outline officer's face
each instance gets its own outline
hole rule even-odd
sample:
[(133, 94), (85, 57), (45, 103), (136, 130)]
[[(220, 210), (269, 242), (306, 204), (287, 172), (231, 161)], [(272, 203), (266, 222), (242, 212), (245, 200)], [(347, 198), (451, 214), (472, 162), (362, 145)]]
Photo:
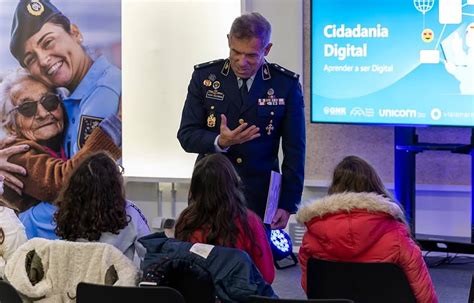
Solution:
[[(21, 136), (34, 141), (41, 141), (50, 139), (63, 132), (64, 124), (64, 120), (62, 107), (59, 105), (54, 109), (48, 112), (41, 103), (38, 103), (35, 113), (29, 117), (21, 114), (19, 110), (15, 110), (11, 114), (15, 115), (15, 122), (17, 127), (16, 131), (18, 136)], [(10, 93), (10, 96), (14, 106), (18, 106), (27, 102), (36, 102), (42, 100), (47, 96), (51, 96), (52, 92), (42, 83), (31, 79), (27, 79), (20, 82), (13, 86)]]
[(272, 45), (271, 43), (265, 46), (262, 45), (261, 40), (257, 38), (245, 39), (238, 39), (228, 35), (228, 40), (230, 51), (230, 61), (233, 72), (239, 77), (244, 78), (248, 78), (254, 75), (258, 70), (264, 61), (264, 57), (268, 54)]
[(67, 33), (61, 26), (48, 22), (34, 35), (29, 38), (25, 43), (25, 53), (23, 61), (26, 67), (34, 77), (51, 87), (66, 87), (73, 90), (85, 74), (84, 68), (87, 64), (89, 58), (81, 46), (82, 36), (78, 28), (72, 24), (71, 29), (71, 33)]

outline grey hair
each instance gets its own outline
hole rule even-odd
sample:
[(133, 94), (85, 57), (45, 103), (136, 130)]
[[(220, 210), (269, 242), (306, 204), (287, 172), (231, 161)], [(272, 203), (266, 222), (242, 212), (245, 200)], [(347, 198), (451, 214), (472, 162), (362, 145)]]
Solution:
[(267, 46), (270, 41), (271, 35), (271, 26), (269, 22), (260, 14), (256, 12), (244, 14), (234, 20), (231, 27), (230, 31), (229, 36), (234, 37), (238, 39), (245, 39), (258, 38), (262, 43), (262, 47)]
[(4, 129), (7, 133), (12, 134), (15, 124), (15, 120), (12, 111), (14, 107), (13, 101), (11, 97), (11, 91), (14, 86), (19, 83), (25, 80), (35, 80), (32, 75), (22, 68), (18, 68), (5, 76), (0, 84), (0, 124)]

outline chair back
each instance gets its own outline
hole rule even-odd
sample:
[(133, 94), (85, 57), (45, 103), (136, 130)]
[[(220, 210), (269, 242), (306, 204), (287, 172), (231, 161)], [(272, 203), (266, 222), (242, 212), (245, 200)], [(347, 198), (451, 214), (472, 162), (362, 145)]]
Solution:
[(301, 299), (288, 299), (272, 298), (260, 296), (250, 296), (249, 301), (248, 299), (247, 303), (305, 303), (309, 302), (328, 303), (354, 303), (354, 301), (346, 299), (307, 299), (309, 300)]
[(1, 280), (0, 281), (0, 303), (22, 303), (22, 300), (20, 296), (14, 287), (9, 283), (5, 281)]
[(77, 287), (77, 294), (76, 303), (118, 303), (141, 302), (149, 302), (153, 301), (165, 303), (186, 303), (186, 302), (182, 295), (176, 290), (172, 288), (160, 286), (146, 287), (125, 287), (102, 285), (80, 282)]
[(308, 298), (322, 299), (331, 298), (346, 298), (356, 301), (354, 302), (375, 303), (381, 302), (388, 303), (397, 303), (401, 302), (408, 303), (416, 303), (416, 299), (405, 275), (401, 268), (395, 264), (389, 263), (368, 263), (336, 262), (310, 258), (307, 265), (307, 292)]
[(474, 273), (472, 276), (470, 291), (469, 295), (469, 299), (468, 303), (474, 303)]

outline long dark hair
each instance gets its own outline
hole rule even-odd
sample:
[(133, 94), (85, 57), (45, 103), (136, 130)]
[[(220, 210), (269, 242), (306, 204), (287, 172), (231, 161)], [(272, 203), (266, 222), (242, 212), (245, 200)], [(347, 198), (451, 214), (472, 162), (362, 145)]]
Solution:
[(206, 237), (206, 243), (231, 247), (235, 247), (239, 232), (236, 222), (240, 222), (243, 232), (253, 241), (254, 238), (248, 223), (246, 203), (242, 188), (242, 183), (236, 171), (229, 160), (223, 154), (213, 154), (205, 157), (198, 161), (195, 165), (191, 181), (188, 199), (189, 205), (181, 214), (178, 219), (176, 226), (175, 233), (176, 238), (185, 241), (189, 241), (193, 233), (197, 230), (202, 230)]
[(83, 160), (73, 171), (69, 179), (60, 194), (58, 200), (58, 209), (55, 214), (54, 218), (57, 224), (55, 231), (58, 236), (66, 240), (74, 241), (80, 238), (95, 241), (99, 240), (103, 232), (110, 232), (116, 234), (122, 229), (127, 226), (126, 203), (122, 176), (117, 165), (111, 157), (105, 152), (99, 152), (90, 155)]
[(392, 195), (388, 192), (376, 171), (368, 162), (361, 158), (356, 156), (346, 156), (335, 168), (333, 175), (332, 183), (328, 190), (329, 194), (348, 192), (374, 192), (379, 194), (394, 201)]

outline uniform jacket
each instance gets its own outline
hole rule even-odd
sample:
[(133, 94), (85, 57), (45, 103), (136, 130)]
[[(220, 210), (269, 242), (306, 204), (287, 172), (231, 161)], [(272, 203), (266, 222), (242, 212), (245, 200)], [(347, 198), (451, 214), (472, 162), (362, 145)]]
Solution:
[(304, 175), (305, 139), (304, 101), (297, 75), (275, 64), (264, 63), (256, 74), (248, 94), (247, 102), (242, 105), (237, 77), (233, 72), (228, 59), (215, 61), (196, 66), (189, 85), (178, 134), (178, 138), (185, 151), (199, 154), (198, 158), (206, 154), (215, 152), (214, 141), (220, 131), (220, 114), (226, 114), (228, 127), (233, 130), (243, 121), (260, 128), (261, 137), (239, 145), (231, 146), (225, 154), (235, 166), (245, 186), (245, 193), (249, 207), (262, 218), (264, 213), (271, 170), (279, 171), (278, 149), (281, 137), (283, 153), (282, 171), (283, 175), (279, 207), (292, 212), (296, 212), (296, 204), (300, 202), (303, 186)]
[[(262, 221), (255, 213), (248, 211), (248, 221), (250, 229), (253, 233), (254, 238), (253, 241), (244, 234), (239, 221), (236, 223), (240, 232), (235, 247), (236, 248), (243, 250), (248, 253), (251, 258), (267, 283), (271, 284), (273, 282), (275, 275), (275, 271), (272, 252), (270, 247)], [(190, 242), (197, 243), (206, 243), (205, 233), (201, 230), (197, 230), (191, 237)]]
[(276, 297), (270, 285), (265, 282), (253, 263), (248, 254), (238, 249), (196, 243), (196, 244), (181, 241), (174, 239), (168, 238), (162, 233), (157, 233), (139, 239), (146, 249), (147, 253), (141, 267), (144, 271), (152, 265), (157, 263), (161, 264), (169, 270), (173, 270), (180, 266), (185, 266), (192, 269), (198, 277), (210, 275), (215, 288), (217, 297), (223, 302), (245, 301), (251, 295), (258, 295), (270, 297)]
[(71, 159), (66, 161), (52, 156), (43, 146), (34, 141), (22, 139), (18, 139), (14, 145), (25, 144), (31, 146), (27, 152), (14, 155), (8, 161), (26, 168), (27, 176), (18, 176), (24, 185), (23, 192), (23, 196), (19, 196), (16, 192), (7, 187), (3, 196), (10, 204), (17, 207), (20, 211), (24, 211), (39, 201), (55, 201), (62, 187), (63, 183), (74, 168), (83, 158), (92, 152), (104, 150), (109, 152), (115, 160), (121, 158), (121, 149), (115, 145), (111, 138), (98, 126), (88, 139), (87, 143), (76, 156)]
[(21, 245), (27, 241), (25, 229), (15, 213), (12, 209), (0, 205), (0, 278), (4, 277), (3, 276), (5, 265), (8, 260), (16, 249)]
[(138, 270), (129, 259), (113, 246), (103, 243), (83, 243), (58, 240), (48, 240), (40, 238), (35, 238), (30, 240), (17, 249), (8, 262), (5, 271), (5, 277), (22, 295), (37, 302), (54, 303), (75, 302), (77, 283), (82, 282), (120, 286), (135, 286), (138, 278)]
[(404, 214), (398, 205), (381, 196), (374, 193), (344, 193), (330, 195), (320, 200), (301, 205), (297, 213), (298, 222), (306, 225), (307, 229), (298, 256), (302, 269), (302, 285), (306, 292), (306, 266), (309, 258), (314, 257), (325, 260), (355, 262), (385, 262), (397, 264), (405, 272), (406, 276), (418, 302), (423, 303), (430, 303), (437, 302), (435, 291), (420, 249), (410, 236), (409, 230), (404, 222)]

